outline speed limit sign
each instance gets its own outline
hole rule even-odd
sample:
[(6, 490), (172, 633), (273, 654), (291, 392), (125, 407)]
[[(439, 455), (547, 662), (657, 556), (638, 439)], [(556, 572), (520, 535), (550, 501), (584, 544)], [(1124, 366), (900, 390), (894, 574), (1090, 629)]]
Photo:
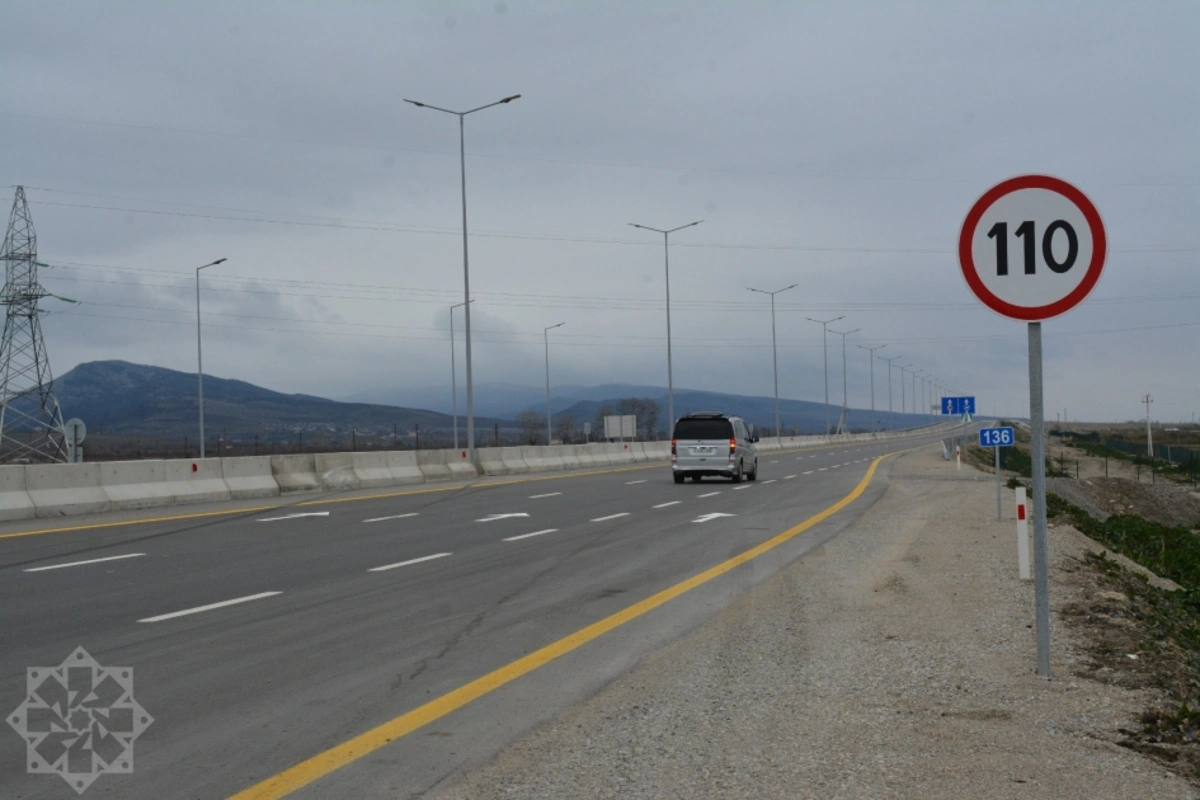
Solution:
[(1031, 450), (1031, 470), (1034, 516), (1035, 606), (1038, 674), (1050, 676), (1050, 645), (1045, 463), (1045, 439), (1041, 321), (1057, 317), (1079, 304), (1099, 282), (1108, 246), (1103, 224), (1095, 205), (1078, 189), (1062, 179), (1041, 175), (1025, 175), (1006, 180), (988, 190), (970, 209), (960, 229), (958, 246), (960, 270), (969, 287), (984, 305), (1003, 316), (1027, 322), (1028, 334)]
[(1107, 248), (1105, 231), (1099, 214), (1092, 202), (1077, 188), (1061, 179), (1042, 175), (1026, 175), (1005, 180), (985, 193), (971, 208), (960, 230), (959, 259), (963, 276), (974, 294), (989, 308), (1005, 316), (1024, 321), (1040, 321), (1061, 315), (1081, 302), (1097, 284), (1103, 269)]

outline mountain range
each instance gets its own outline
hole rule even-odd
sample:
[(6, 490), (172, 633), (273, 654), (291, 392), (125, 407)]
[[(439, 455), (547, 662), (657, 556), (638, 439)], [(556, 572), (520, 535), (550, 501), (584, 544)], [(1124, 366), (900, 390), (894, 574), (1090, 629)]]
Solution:
[[(231, 438), (253, 436), (284, 440), (299, 430), (333, 435), (354, 430), (365, 436), (408, 435), (417, 425), (423, 434), (448, 434), (452, 429), (449, 390), (415, 387), (404, 391), (411, 404), (334, 400), (303, 394), (284, 394), (238, 380), (204, 376), (206, 429), (212, 434), (221, 430)], [(91, 432), (113, 435), (176, 436), (194, 435), (197, 424), (197, 387), (196, 374), (122, 361), (98, 361), (81, 364), (55, 380), (55, 390), (65, 417), (82, 417)], [(622, 398), (647, 398), (656, 401), (662, 410), (662, 428), (666, 428), (667, 393), (664, 387), (627, 384), (557, 387), (552, 398), (553, 414), (570, 413), (578, 423), (593, 422), (602, 406), (614, 408)], [(477, 431), (498, 428), (511, 433), (516, 428), (515, 417), (526, 411), (545, 413), (545, 390), (511, 384), (486, 383), (475, 386)], [(675, 390), (676, 415), (710, 409), (739, 415), (760, 428), (774, 428), (774, 398), (686, 389)], [(780, 399), (782, 429), (802, 433), (818, 432), (824, 428), (827, 410), (823, 403)], [(868, 430), (877, 424), (884, 428), (913, 426), (927, 420), (927, 416), (850, 409), (848, 427)], [(459, 402), (459, 431), (465, 431), (465, 402)], [(836, 424), (839, 410), (836, 406), (828, 410), (832, 424)]]

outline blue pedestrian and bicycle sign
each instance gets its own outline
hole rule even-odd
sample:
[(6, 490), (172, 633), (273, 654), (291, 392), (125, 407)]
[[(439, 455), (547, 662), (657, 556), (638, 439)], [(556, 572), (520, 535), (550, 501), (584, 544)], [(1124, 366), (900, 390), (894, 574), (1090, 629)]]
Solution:
[(975, 396), (965, 396), (963, 397), (942, 397), (942, 413), (946, 415), (975, 415)]
[(999, 447), (1012, 446), (1015, 442), (1015, 436), (1013, 427), (993, 427), (989, 428), (984, 428), (979, 431), (979, 441), (981, 447)]

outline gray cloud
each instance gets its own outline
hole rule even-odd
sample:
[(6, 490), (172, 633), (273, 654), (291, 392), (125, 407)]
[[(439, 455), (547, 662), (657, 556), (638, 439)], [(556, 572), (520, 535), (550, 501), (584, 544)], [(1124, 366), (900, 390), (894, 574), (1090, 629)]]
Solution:
[[(286, 390), (341, 396), (379, 385), (448, 383), (447, 313), (462, 291), (456, 120), (402, 103), (404, 97), (463, 109), (520, 91), (521, 101), (467, 118), (476, 379), (538, 384), (542, 378), (541, 329), (554, 321), (554, 375), (564, 383), (666, 383), (661, 241), (626, 222), (665, 227), (706, 219), (672, 241), (672, 293), (677, 386), (770, 390), (770, 323), (765, 299), (745, 290), (801, 284), (779, 299), (781, 390), (791, 398), (823, 396), (820, 329), (803, 317), (845, 315), (863, 343), (881, 343), (954, 386), (1014, 412), (1025, 403), (1024, 328), (981, 308), (960, 278), (953, 249), (962, 217), (984, 189), (1012, 174), (1042, 170), (1070, 179), (1091, 195), (1105, 218), (1114, 250), (1093, 300), (1047, 327), (1047, 404), (1099, 419), (1136, 417), (1141, 393), (1156, 394), (1155, 413), (1173, 420), (1197, 411), (1198, 327), (1160, 327), (1200, 322), (1194, 276), (1200, 122), (1196, 28), (1189, 7), (1173, 4), (653, 4), (463, 3), (302, 5), (276, 3), (130, 6), (8, 3), (6, 47), (0, 55), (3, 183), (29, 185), (44, 261), (93, 267), (46, 275), (53, 291), (92, 303), (44, 319), (56, 373), (93, 358), (118, 358), (194, 369), (193, 267), (224, 255), (230, 262), (206, 273), (205, 369)], [(867, 355), (849, 350), (851, 402), (868, 404)], [(842, 356), (833, 339), (829, 356), (836, 383)], [(877, 395), (887, 369), (877, 361)]]

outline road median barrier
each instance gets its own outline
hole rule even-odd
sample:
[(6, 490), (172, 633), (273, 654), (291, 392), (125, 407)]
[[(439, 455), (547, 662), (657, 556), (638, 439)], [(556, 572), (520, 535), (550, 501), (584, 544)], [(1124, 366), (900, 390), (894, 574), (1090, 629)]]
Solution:
[(361, 480), (354, 467), (353, 453), (320, 453), (314, 455), (314, 471), (320, 478), (322, 490), (351, 491), (362, 488)]
[(220, 459), (222, 477), (230, 493), (231, 500), (280, 496), (280, 488), (273, 475), (270, 456), (248, 456), (246, 457), (229, 457)]
[(421, 483), (425, 482), (425, 477), (418, 464), (415, 451), (387, 451), (386, 456), (387, 469), (391, 476), (393, 485), (401, 485)]
[(212, 458), (193, 461), (172, 460), (164, 462), (164, 478), (173, 503), (178, 504), (225, 501), (232, 498), (232, 492), (223, 478), (222, 459)]
[(558, 471), (566, 468), (561, 456), (554, 453), (555, 448), (542, 446), (527, 446), (522, 448), (522, 457), (532, 472)]
[(39, 464), (25, 466), (26, 490), (35, 506), (37, 517), (43, 517), (96, 513), (109, 510), (111, 503), (101, 484), (99, 464)]
[(33, 518), (36, 514), (36, 506), (26, 490), (25, 466), (19, 465), (9, 466), (0, 466), (0, 520), (16, 520)]
[(353, 453), (351, 461), (355, 472), (359, 479), (360, 487), (364, 489), (390, 487), (395, 483), (388, 465), (387, 452), (370, 452), (368, 453)]
[(314, 456), (310, 454), (295, 454), (291, 455), (270, 455), (270, 462), (272, 474), (279, 488), (281, 494), (309, 491), (319, 491), (322, 487), (322, 480), (316, 471)]
[(173, 494), (166, 481), (164, 461), (118, 461), (100, 463), (100, 485), (110, 501), (111, 510), (130, 510), (170, 505), (173, 501)]

